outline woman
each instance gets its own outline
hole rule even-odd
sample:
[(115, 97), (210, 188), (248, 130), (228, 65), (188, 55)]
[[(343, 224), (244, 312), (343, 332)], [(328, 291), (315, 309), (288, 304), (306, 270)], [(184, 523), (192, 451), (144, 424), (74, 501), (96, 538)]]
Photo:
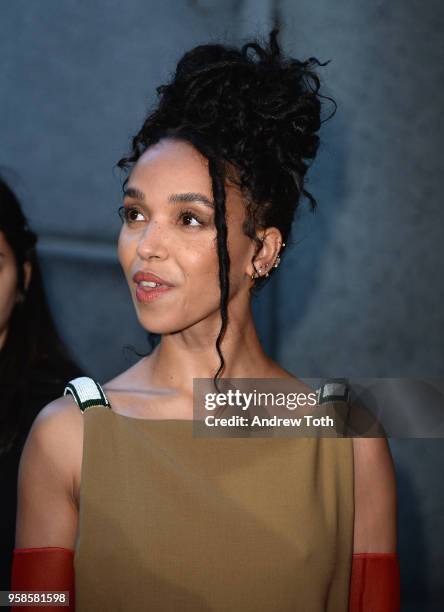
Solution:
[[(254, 41), (238, 49), (215, 44), (198, 46), (181, 58), (171, 84), (157, 88), (162, 100), (134, 138), (130, 155), (118, 163), (131, 171), (124, 187), (123, 225), (118, 244), (119, 256), (141, 326), (161, 339), (150, 355), (101, 388), (84, 379), (67, 386), (77, 400), (67, 397), (50, 404), (36, 420), (21, 463), (15, 585), (75, 588), (77, 610), (264, 610), (345, 611), (399, 609), (399, 571), (396, 553), (396, 507), (394, 469), (385, 439), (194, 439), (190, 427), (193, 411), (193, 378), (278, 378), (308, 390), (304, 384), (267, 356), (258, 340), (251, 309), (251, 292), (276, 270), (289, 236), (294, 213), (302, 194), (315, 201), (304, 188), (304, 175), (317, 150), (321, 111), (318, 76), (312, 69), (317, 60), (302, 62), (281, 56), (275, 29), (265, 47)], [(59, 578), (53, 568), (51, 581), (35, 582), (34, 563), (57, 565)]]
[(12, 555), (14, 545), (17, 492), (17, 477), (20, 454), (32, 423), (39, 411), (63, 392), (66, 377), (79, 375), (80, 371), (70, 359), (58, 335), (47, 304), (35, 249), (36, 235), (29, 228), (16, 197), (4, 180), (0, 179), (0, 420), (0, 486), (2, 494), (0, 542), (0, 590), (9, 590)]

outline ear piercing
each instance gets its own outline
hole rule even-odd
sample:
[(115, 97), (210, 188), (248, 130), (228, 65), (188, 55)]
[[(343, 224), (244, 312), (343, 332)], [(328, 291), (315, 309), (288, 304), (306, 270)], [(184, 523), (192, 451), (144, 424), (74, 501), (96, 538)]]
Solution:
[[(259, 267), (258, 274), (256, 271), (252, 274), (251, 275), (251, 279), (253, 280), (261, 276), (262, 267)], [(278, 255), (273, 265), (274, 269), (278, 267), (281, 261), (280, 255)], [(265, 270), (267, 268), (269, 264), (265, 262), (264, 266)], [(265, 275), (265, 277), (269, 277), (269, 271), (267, 271)], [(284, 243), (282, 243), (282, 247), (284, 247), (287, 245)]]

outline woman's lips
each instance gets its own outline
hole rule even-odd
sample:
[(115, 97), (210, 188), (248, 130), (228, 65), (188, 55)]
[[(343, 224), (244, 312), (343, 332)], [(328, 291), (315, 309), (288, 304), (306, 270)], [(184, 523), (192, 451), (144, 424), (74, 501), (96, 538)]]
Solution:
[(136, 284), (136, 291), (135, 291), (137, 300), (142, 303), (148, 303), (160, 297), (173, 288), (173, 285), (153, 272), (146, 270), (140, 270), (133, 275), (133, 280)]
[(132, 279), (135, 283), (154, 282), (169, 287), (173, 285), (164, 279), (160, 277), (152, 272), (140, 270), (134, 274)]
[(136, 297), (139, 302), (144, 303), (148, 303), (162, 296), (166, 293), (172, 289), (172, 287), (163, 285), (153, 288), (148, 286), (144, 286), (140, 283), (137, 283), (136, 288)]

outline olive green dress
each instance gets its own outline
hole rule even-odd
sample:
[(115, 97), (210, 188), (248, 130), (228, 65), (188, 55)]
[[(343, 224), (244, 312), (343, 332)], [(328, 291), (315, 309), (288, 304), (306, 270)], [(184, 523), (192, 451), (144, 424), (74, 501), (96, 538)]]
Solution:
[(353, 544), (354, 499), (353, 486), (353, 442), (351, 438), (227, 438), (198, 438), (193, 436), (192, 420), (149, 420), (124, 416), (103, 405), (92, 405), (84, 411), (84, 441), (81, 480), (79, 528), (75, 551), (76, 608), (79, 612), (138, 611), (210, 612), (347, 612)]

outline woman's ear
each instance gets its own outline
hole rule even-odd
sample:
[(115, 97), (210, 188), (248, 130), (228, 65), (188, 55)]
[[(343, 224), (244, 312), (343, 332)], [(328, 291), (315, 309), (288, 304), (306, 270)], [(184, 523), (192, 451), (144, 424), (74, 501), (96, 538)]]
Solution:
[(264, 275), (268, 276), (269, 272), (278, 260), (277, 260), (280, 250), (283, 245), (281, 232), (276, 227), (270, 227), (265, 230), (262, 230), (258, 236), (259, 240), (262, 242), (262, 246), (254, 258), (252, 264), (254, 268), (254, 273), (261, 277), (264, 270)]
[(32, 275), (32, 266), (31, 262), (27, 261), (23, 264), (24, 274), (24, 288), (25, 292), (28, 290), (30, 283)]

